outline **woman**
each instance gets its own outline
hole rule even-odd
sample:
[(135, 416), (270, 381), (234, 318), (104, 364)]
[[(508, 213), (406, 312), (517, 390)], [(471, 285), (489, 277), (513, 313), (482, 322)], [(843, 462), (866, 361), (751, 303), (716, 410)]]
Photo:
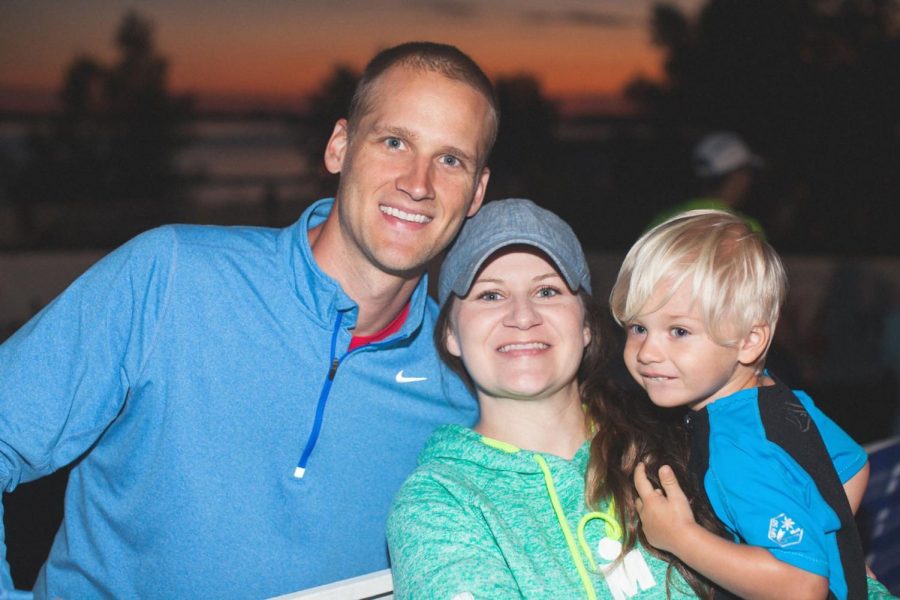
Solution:
[[(630, 477), (635, 461), (653, 453), (640, 447), (638, 432), (619, 430), (613, 417), (627, 407), (619, 403), (601, 374), (602, 358), (601, 314), (592, 301), (589, 271), (577, 237), (560, 218), (527, 200), (513, 199), (488, 203), (468, 222), (445, 260), (439, 279), (439, 297), (442, 307), (436, 330), (436, 343), (441, 357), (468, 379), (479, 401), (481, 417), (473, 430), (451, 424), (436, 431), (419, 458), (420, 466), (398, 493), (387, 528), (397, 598), (666, 598), (694, 597), (689, 585), (637, 541)], [(585, 503), (585, 474), (592, 433), (612, 436), (600, 448), (608, 458), (609, 490), (591, 510)]]

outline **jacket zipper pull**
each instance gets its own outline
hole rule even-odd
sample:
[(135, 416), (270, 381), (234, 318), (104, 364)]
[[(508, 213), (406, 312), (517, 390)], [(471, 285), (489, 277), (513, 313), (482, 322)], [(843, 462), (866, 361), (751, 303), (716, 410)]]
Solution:
[(333, 381), (338, 367), (340, 362), (338, 358), (334, 358), (328, 375), (328, 379)]

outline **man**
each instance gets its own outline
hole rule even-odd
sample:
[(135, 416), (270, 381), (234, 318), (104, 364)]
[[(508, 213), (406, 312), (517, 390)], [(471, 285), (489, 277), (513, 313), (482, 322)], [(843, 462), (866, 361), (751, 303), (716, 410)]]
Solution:
[(764, 165), (763, 159), (753, 153), (740, 136), (732, 132), (718, 131), (705, 135), (695, 146), (692, 153), (693, 170), (699, 186), (699, 195), (683, 203), (662, 212), (653, 219), (647, 229), (659, 224), (681, 212), (697, 209), (714, 209), (725, 210), (739, 215), (756, 231), (762, 232), (762, 228), (758, 221), (740, 212), (749, 194), (757, 170)]
[[(338, 120), (325, 152), (326, 167), (341, 176), (336, 199), (314, 203), (294, 226), (283, 229), (168, 226), (143, 234), (107, 256), (0, 347), (0, 480), (6, 491), (75, 461), (65, 496), (65, 518), (33, 591), (36, 597), (172, 597), (259, 598), (290, 592), (388, 567), (383, 525), (393, 494), (413, 467), (421, 445), (435, 427), (446, 422), (473, 423), (477, 409), (461, 383), (440, 365), (431, 343), (436, 307), (426, 295), (425, 264), (449, 245), (466, 216), (478, 211), (489, 177), (486, 160), (496, 134), (498, 117), (490, 82), (470, 58), (451, 46), (413, 42), (389, 49), (372, 59), (357, 90), (347, 120)], [(3, 568), (1, 586), (11, 589), (8, 568)]]

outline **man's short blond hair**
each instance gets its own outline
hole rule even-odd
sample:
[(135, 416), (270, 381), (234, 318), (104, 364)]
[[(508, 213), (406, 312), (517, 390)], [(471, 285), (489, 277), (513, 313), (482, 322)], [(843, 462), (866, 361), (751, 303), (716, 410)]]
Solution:
[[(768, 324), (773, 334), (787, 291), (787, 277), (781, 259), (763, 237), (738, 216), (722, 210), (692, 210), (672, 217), (642, 235), (627, 254), (611, 292), (610, 305), (614, 317), (619, 324), (627, 324), (640, 315), (657, 311), (684, 284), (690, 285), (690, 296), (696, 304), (710, 337), (719, 344), (731, 345), (748, 334), (754, 325)], [(668, 292), (659, 306), (647, 306), (649, 298), (660, 284), (668, 285)]]
[(451, 80), (460, 82), (469, 86), (484, 97), (489, 106), (489, 116), (487, 130), (482, 141), (484, 151), (479, 168), (484, 166), (496, 140), (499, 127), (499, 103), (492, 82), (473, 59), (454, 46), (446, 44), (423, 41), (415, 41), (400, 44), (381, 51), (368, 63), (357, 85), (350, 104), (348, 118), (349, 133), (353, 135), (361, 119), (372, 111), (377, 101), (379, 90), (377, 84), (390, 69), (396, 66), (424, 72), (437, 73)]

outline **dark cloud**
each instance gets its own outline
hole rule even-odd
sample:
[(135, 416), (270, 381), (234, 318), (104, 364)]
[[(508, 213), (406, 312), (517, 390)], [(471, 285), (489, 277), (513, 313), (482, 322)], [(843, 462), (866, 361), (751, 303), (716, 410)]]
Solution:
[(533, 23), (578, 25), (590, 27), (609, 28), (629, 28), (634, 26), (637, 22), (632, 18), (606, 12), (577, 9), (561, 11), (541, 10), (528, 11), (524, 16), (525, 20)]
[(462, 0), (422, 0), (413, 4), (420, 9), (429, 11), (443, 17), (463, 18), (467, 19), (474, 18), (479, 16), (479, 12), (475, 2)]

